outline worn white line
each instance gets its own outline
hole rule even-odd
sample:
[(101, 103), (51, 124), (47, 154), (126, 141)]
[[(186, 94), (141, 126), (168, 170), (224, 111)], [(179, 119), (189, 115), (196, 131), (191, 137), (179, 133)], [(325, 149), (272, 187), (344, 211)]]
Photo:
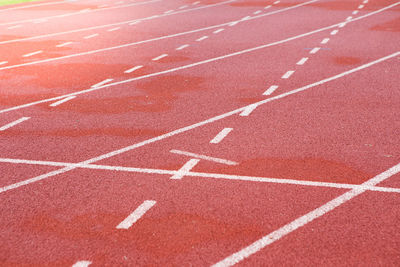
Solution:
[(321, 42), (321, 44), (325, 44), (329, 42), (330, 38), (324, 38)]
[(110, 32), (115, 31), (121, 29), (121, 27), (114, 27), (116, 28), (109, 29), (106, 31)]
[(176, 48), (176, 50), (179, 50), (177, 51), (182, 50), (186, 48), (190, 46), (187, 44), (183, 44), (185, 45), (182, 45)]
[(1, 127), (0, 126), (0, 131), (4, 131), (8, 129), (25, 121), (30, 119), (30, 117), (23, 117), (19, 119), (5, 125)]
[(342, 28), (347, 25), (346, 24), (345, 22), (344, 22), (342, 23), (337, 27)]
[(265, 5), (264, 9), (268, 9), (272, 6), (270, 5), (266, 6)]
[(201, 159), (215, 162), (228, 165), (238, 165), (238, 163), (236, 162), (224, 159), (202, 155), (185, 151), (178, 150), (174, 149), (173, 149), (169, 152), (176, 154), (187, 156), (193, 158)]
[(245, 109), (238, 115), (242, 116), (249, 116), (257, 107), (257, 105), (253, 105), (249, 106)]
[(39, 19), (32, 22), (36, 24), (47, 22), (49, 20), (45, 19)]
[(358, 12), (360, 11), (356, 10), (351, 13), (354, 15), (358, 14)]
[(334, 35), (338, 33), (338, 30), (334, 30), (329, 34)]
[(41, 50), (37, 51), (23, 55), (22, 57), (28, 57), (39, 54), (43, 52), (44, 51)]
[(89, 39), (97, 36), (100, 34), (95, 33), (97, 34), (92, 34), (84, 37), (84, 39)]
[(177, 9), (183, 9), (188, 7), (188, 5), (184, 5), (182, 6), (181, 6)]
[(196, 5), (200, 3), (200, 1), (196, 1), (191, 5)]
[(368, 2), (368, 0), (366, 0), (362, 2), (364, 3), (362, 4), (367, 4)]
[(87, 267), (93, 262), (89, 261), (80, 261), (76, 262), (73, 266), (72, 264), (72, 267)]
[(110, 82), (114, 80), (111, 78), (108, 79), (106, 79), (96, 84), (91, 86), (93, 88), (97, 88), (103, 85), (105, 85), (105, 84)]
[(98, 8), (101, 9), (109, 6), (106, 4), (102, 4), (104, 5), (99, 5)]
[(260, 10), (258, 10), (252, 13), (255, 15), (259, 14), (263, 11)]
[(291, 70), (289, 71), (288, 71), (280, 78), (285, 79), (291, 78), (289, 77), (296, 71)]
[(75, 96), (71, 96), (66, 98), (65, 98), (61, 100), (49, 105), (49, 106), (54, 107), (66, 102), (71, 100), (77, 97)]
[(19, 28), (23, 26), (21, 25), (14, 25), (16, 26), (11, 26), (7, 28), (9, 30)]
[(201, 159), (190, 159), (189, 161), (185, 163), (183, 167), (177, 171), (174, 175), (169, 178), (171, 179), (181, 179), (193, 168), (195, 167), (200, 160)]
[(346, 21), (348, 21), (352, 19), (354, 17), (350, 16), (346, 18)]
[(225, 30), (222, 28), (220, 29), (216, 29), (218, 30), (213, 31), (213, 34), (217, 34)]
[(227, 25), (231, 27), (236, 25), (241, 21), (236, 21), (232, 22), (229, 24)]
[(74, 42), (65, 42), (63, 43), (55, 46), (58, 47), (63, 47), (71, 44)]
[(244, 21), (248, 20), (252, 18), (251, 16), (246, 16), (242, 18), (241, 17), (240, 21)]
[(163, 58), (168, 56), (168, 54), (163, 54), (159, 56), (152, 59), (152, 61), (157, 61)]
[(272, 4), (276, 4), (280, 3), (280, 1), (276, 1)]
[(81, 10), (77, 13), (85, 13), (91, 11), (91, 8), (86, 8)]
[(275, 85), (273, 85), (269, 87), (263, 94), (264, 95), (271, 95), (275, 90), (279, 88), (279, 86)]
[(303, 57), (303, 58), (299, 60), (296, 64), (299, 65), (303, 65), (308, 59), (308, 57)]
[(124, 1), (118, 1), (120, 2), (116, 2), (115, 5), (119, 5), (124, 3)]
[(7, 13), (10, 10), (23, 9), (27, 9), (32, 7), (36, 7), (48, 5), (57, 5), (61, 3), (70, 2), (70, 0), (66, 0), (62, 1), (55, 1), (44, 3), (29, 5), (18, 6), (14, 7), (1, 9), (0, 12), (6, 11)]
[(310, 54), (314, 54), (318, 52), (321, 48), (320, 47), (317, 47), (313, 48), (310, 52)]
[(7, 61), (1, 61), (0, 64), (1, 65), (7, 64), (9, 62)]
[(195, 40), (198, 42), (202, 41), (210, 37), (207, 36), (203, 36)]
[(234, 129), (232, 128), (225, 128), (219, 132), (210, 142), (210, 143), (215, 144), (219, 143)]
[[(365, 189), (353, 189), (345, 193), (314, 210), (281, 227), (275, 231), (265, 236), (239, 251), (211, 266), (216, 267), (221, 267), (232, 266), (251, 256), (267, 246), (279, 240), (283, 237), (289, 234), (331, 211), (347, 202), (366, 191)], [(374, 186), (383, 181), (400, 172), (400, 164), (398, 164), (393, 167), (365, 182), (361, 185), (370, 186)]]
[(146, 200), (124, 220), (115, 228), (120, 229), (128, 229), (135, 223), (149, 210), (156, 204), (156, 201), (152, 200)]
[(169, 11), (165, 11), (164, 14), (168, 14), (174, 12), (174, 10), (167, 10)]
[(130, 73), (143, 67), (143, 65), (140, 65), (136, 66), (125, 71), (123, 72), (126, 73)]
[(135, 25), (141, 22), (142, 21), (135, 21), (128, 24), (129, 25)]
[(358, 9), (360, 9), (364, 8), (364, 5), (359, 5)]

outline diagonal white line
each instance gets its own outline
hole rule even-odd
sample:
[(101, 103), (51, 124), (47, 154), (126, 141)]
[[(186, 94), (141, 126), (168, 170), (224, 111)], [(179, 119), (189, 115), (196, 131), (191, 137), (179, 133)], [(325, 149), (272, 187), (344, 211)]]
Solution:
[(131, 214), (116, 227), (118, 229), (128, 229), (136, 222), (150, 209), (156, 204), (156, 201), (152, 200), (146, 200)]
[(181, 179), (193, 168), (200, 162), (200, 159), (191, 159), (185, 163), (170, 179)]
[(3, 131), (12, 127), (18, 124), (22, 123), (22, 122), (30, 119), (30, 117), (23, 117), (17, 120), (7, 124), (1, 127), (0, 126), (0, 131)]
[(180, 150), (173, 149), (169, 151), (175, 154), (182, 155), (190, 157), (195, 158), (206, 160), (229, 165), (237, 165), (238, 163), (236, 162), (224, 159), (202, 155)]

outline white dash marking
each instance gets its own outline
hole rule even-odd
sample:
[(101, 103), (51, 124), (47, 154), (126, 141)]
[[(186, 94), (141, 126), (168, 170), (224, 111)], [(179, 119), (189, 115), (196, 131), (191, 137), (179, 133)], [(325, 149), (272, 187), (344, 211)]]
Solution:
[(345, 22), (340, 24), (339, 23), (339, 28), (342, 28), (347, 25), (346, 24)]
[(9, 30), (19, 28), (23, 26), (21, 25), (14, 25), (16, 26), (11, 26), (7, 28)]
[[(239, 21), (244, 21), (249, 19), (252, 17), (250, 16), (246, 16), (244, 17)], [(261, 11), (260, 10), (260, 12), (261, 12)]]
[(186, 163), (185, 163), (183, 167), (177, 171), (174, 175), (169, 178), (171, 179), (182, 179), (185, 175), (186, 174), (195, 166), (196, 166), (200, 159), (191, 159)]
[(87, 9), (83, 9), (78, 12), (83, 13), (90, 11), (92, 9), (89, 8), (85, 8)]
[(303, 58), (299, 60), (296, 64), (298, 65), (302, 65), (309, 59), (307, 57), (303, 57)]
[(37, 20), (33, 22), (33, 23), (37, 24), (47, 22), (47, 20), (45, 19), (39, 19), (41, 20)]
[(358, 9), (360, 9), (364, 8), (364, 5), (359, 5)]
[(74, 42), (67, 42), (63, 43), (55, 46), (58, 47), (63, 47), (71, 44)]
[(334, 30), (329, 34), (334, 35), (338, 33), (338, 30)]
[(288, 71), (280, 78), (284, 79), (288, 79), (295, 71), (291, 70), (289, 71)]
[(195, 41), (199, 42), (204, 40), (208, 38), (208, 36), (203, 36), (199, 38)]
[(360, 11), (356, 10), (351, 13), (354, 15), (358, 14), (358, 12)]
[(141, 21), (135, 21), (128, 24), (129, 25), (135, 25), (139, 23)]
[(25, 121), (30, 119), (30, 117), (23, 117), (17, 120), (7, 124), (1, 127), (0, 126), (0, 131), (3, 131), (12, 127)]
[(270, 88), (266, 90), (263, 94), (264, 95), (271, 95), (275, 90), (279, 88), (279, 86), (275, 85), (273, 85), (269, 87)]
[(156, 201), (152, 200), (146, 200), (132, 213), (115, 228), (120, 229), (128, 229), (136, 222), (150, 209), (156, 204)]
[(37, 51), (23, 55), (23, 57), (28, 57), (39, 54), (43, 52), (44, 51), (41, 50)]
[(130, 73), (135, 71), (143, 67), (143, 65), (140, 65), (136, 66), (132, 68), (125, 71), (123, 72), (126, 73)]
[(192, 4), (195, 5), (196, 5), (200, 3), (200, 1), (197, 1)]
[(321, 48), (320, 47), (317, 47), (313, 48), (310, 52), (310, 54), (314, 54), (318, 52)]
[(263, 11), (260, 10), (255, 11), (253, 14), (256, 15), (261, 13)]
[(232, 165), (238, 165), (238, 163), (233, 161), (228, 160), (214, 157), (192, 153), (190, 152), (173, 149), (174, 150), (170, 150), (171, 153), (187, 156), (193, 158), (201, 159), (204, 160), (211, 161), (223, 164)]
[(120, 1), (115, 3), (117, 5), (119, 5), (124, 3), (124, 1)]
[(257, 105), (250, 105), (239, 114), (241, 116), (249, 116), (253, 110), (254, 111), (257, 107)]
[(266, 6), (265, 5), (264, 9), (268, 9), (272, 6), (270, 5)]
[(165, 11), (164, 14), (168, 14), (173, 12), (175, 10), (167, 10), (169, 11)]
[(235, 21), (231, 23), (227, 26), (229, 26), (231, 27), (237, 25), (239, 22), (240, 21)]
[(233, 129), (234, 128), (225, 128), (219, 132), (210, 142), (211, 143), (216, 144), (221, 142)]
[(77, 97), (75, 96), (69, 96), (71, 97), (67, 97), (61, 100), (49, 105), (49, 106), (54, 107), (66, 102), (71, 100)]
[(96, 34), (89, 35), (84, 37), (84, 39), (89, 39), (97, 36), (100, 35), (96, 33)]
[(364, 3), (362, 4), (367, 4), (368, 2), (368, 0), (366, 0), (362, 2)]
[(109, 29), (106, 31), (110, 32), (115, 31), (120, 29), (122, 27), (114, 27), (116, 28)]
[(352, 19), (352, 16), (350, 16), (346, 18), (346, 21), (348, 21)]
[(177, 51), (178, 49), (178, 51), (186, 48), (190, 46), (187, 44), (183, 44), (185, 45), (182, 45), (176, 48)]
[(1, 65), (7, 64), (9, 62), (7, 61), (1, 61), (0, 64)]
[(96, 84), (91, 86), (91, 88), (96, 88), (101, 86), (109, 82), (113, 81), (113, 79), (109, 78), (111, 79), (106, 79)]
[(159, 56), (152, 59), (152, 61), (157, 61), (163, 58), (168, 56), (168, 54), (163, 54)]
[(186, 5), (182, 5), (184, 6), (181, 6), (177, 9), (183, 9), (189, 7)]
[(220, 29), (218, 29), (213, 32), (215, 34), (217, 34), (225, 30), (222, 28)]
[(93, 262), (89, 261), (80, 261), (76, 262), (73, 266), (72, 264), (72, 267), (87, 267)]
[(324, 38), (321, 42), (321, 44), (325, 44), (329, 42), (328, 41), (331, 39), (329, 38)]
[(105, 4), (103, 5), (99, 5), (98, 7), (99, 9), (104, 8), (108, 6), (109, 5)]
[(276, 1), (272, 4), (276, 4), (280, 3), (280, 1)]

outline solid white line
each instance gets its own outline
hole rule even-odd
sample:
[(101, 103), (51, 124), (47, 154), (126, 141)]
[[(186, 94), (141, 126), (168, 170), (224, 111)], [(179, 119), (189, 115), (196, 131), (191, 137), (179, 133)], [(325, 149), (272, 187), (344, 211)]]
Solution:
[(183, 44), (185, 45), (182, 45), (175, 49), (177, 50), (181, 50), (190, 46), (187, 44)]
[(260, 10), (253, 12), (254, 15), (260, 14), (262, 11)]
[(356, 10), (351, 13), (354, 15), (355, 15), (360, 11)]
[(299, 65), (303, 65), (308, 59), (308, 57), (304, 57), (295, 64)]
[(95, 33), (97, 34), (92, 34), (84, 37), (84, 39), (89, 39), (97, 36), (100, 34)]
[(107, 30), (109, 32), (115, 31), (121, 29), (121, 27), (117, 27)]
[(239, 114), (241, 116), (249, 116), (253, 110), (254, 111), (257, 107), (257, 105), (252, 105), (250, 106), (243, 110), (244, 111)]
[(197, 163), (201, 160), (199, 159), (191, 159), (187, 162), (186, 162), (182, 168), (178, 170), (178, 172), (171, 177), (169, 178), (172, 179), (182, 179), (193, 167), (197, 165)]
[(21, 25), (16, 25), (14, 26), (8, 27), (7, 29), (9, 30), (19, 28), (23, 26)]
[(0, 12), (11, 10), (22, 9), (26, 9), (28, 8), (41, 6), (48, 5), (56, 5), (62, 3), (68, 2), (71, 0), (66, 0), (62, 1), (56, 1), (45, 3), (36, 4), (30, 5), (26, 5), (14, 7), (8, 8), (0, 9)]
[(215, 144), (219, 143), (234, 129), (232, 128), (225, 128), (219, 132), (210, 142), (210, 143)]
[(334, 30), (329, 34), (334, 35), (338, 33), (338, 30)]
[(132, 213), (115, 228), (120, 229), (128, 229), (136, 222), (150, 209), (156, 204), (156, 201), (152, 200), (146, 200)]
[(23, 117), (17, 120), (7, 124), (1, 127), (0, 126), (0, 131), (4, 131), (12, 127), (25, 121), (30, 119), (30, 117)]
[[(250, 16), (246, 16), (241, 19), (239, 20), (241, 21), (245, 21), (251, 19), (249, 18), (253, 18)], [(260, 10), (260, 12), (261, 12), (261, 11)]]
[(194, 158), (206, 160), (228, 165), (238, 165), (238, 163), (233, 161), (228, 160), (214, 157), (192, 153), (190, 152), (173, 149), (174, 150), (170, 150), (171, 153), (182, 155)]
[(7, 61), (1, 61), (0, 64), (1, 65), (7, 64), (9, 62)]
[(231, 27), (236, 25), (240, 22), (238, 21), (233, 21), (235, 22), (231, 22), (231, 23), (227, 25)]
[(114, 80), (110, 78), (108, 79), (106, 79), (96, 84), (91, 86), (93, 88), (97, 88), (103, 85), (105, 85), (105, 84), (110, 82)]
[(264, 95), (271, 95), (275, 90), (279, 88), (279, 86), (275, 85), (273, 85), (269, 87), (270, 88), (266, 90), (263, 94)]
[(163, 58), (168, 56), (168, 54), (163, 54), (159, 56), (152, 59), (152, 61), (157, 61)]
[(354, 17), (350, 16), (346, 18), (346, 21), (348, 21), (352, 19)]
[(310, 52), (310, 54), (314, 54), (318, 52), (321, 48), (320, 47), (317, 47), (313, 48)]
[(37, 51), (23, 55), (22, 57), (28, 57), (39, 54), (43, 52), (42, 50), (38, 51)]
[(288, 71), (280, 78), (284, 79), (288, 79), (295, 71), (291, 70), (289, 71)]
[[(302, 216), (271, 233), (265, 236), (239, 251), (211, 266), (216, 267), (221, 267), (232, 266), (238, 263), (261, 250), (262, 249), (303, 226), (324, 215), (366, 191), (365, 189), (353, 189), (345, 193), (314, 210)], [(364, 183), (361, 185), (374, 186), (379, 183), (400, 172), (400, 164), (397, 165), (378, 175)]]
[(73, 266), (72, 264), (72, 267), (87, 267), (93, 262), (89, 261), (80, 261), (76, 262)]
[(325, 44), (329, 42), (328, 41), (331, 39), (329, 38), (324, 38), (321, 42), (321, 44)]
[(54, 107), (66, 102), (71, 100), (77, 97), (75, 96), (71, 96), (66, 98), (61, 100), (49, 105), (49, 106)]
[(131, 25), (135, 25), (141, 22), (139, 19), (138, 21), (134, 21), (128, 24)]
[(58, 47), (63, 47), (71, 44), (74, 42), (67, 42), (63, 43), (55, 46)]
[(346, 24), (345, 22), (344, 22), (342, 23), (337, 27), (342, 28), (347, 25)]
[(360, 9), (364, 8), (364, 5), (359, 5), (358, 9)]
[(218, 29), (213, 32), (213, 34), (216, 34), (221, 32), (225, 30), (222, 28), (220, 29)]
[(204, 40), (208, 38), (208, 36), (203, 36), (199, 38), (195, 41), (199, 42)]
[(125, 71), (123, 72), (126, 73), (130, 73), (143, 67), (143, 65), (139, 65), (137, 66), (136, 66), (132, 68)]

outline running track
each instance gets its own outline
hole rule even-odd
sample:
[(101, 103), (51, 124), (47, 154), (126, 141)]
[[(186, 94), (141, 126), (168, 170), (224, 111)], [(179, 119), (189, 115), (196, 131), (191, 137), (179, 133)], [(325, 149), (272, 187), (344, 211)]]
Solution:
[(400, 173), (399, 79), (400, 75), (400, 2), (389, 0), (234, 1), (195, 0), (77, 0), (73, 1), (44, 1), (0, 8), (0, 162), (1, 234), (0, 261), (2, 266), (26, 265), (55, 266), (154, 265), (169, 266), (362, 265), (396, 266), (400, 264)]

